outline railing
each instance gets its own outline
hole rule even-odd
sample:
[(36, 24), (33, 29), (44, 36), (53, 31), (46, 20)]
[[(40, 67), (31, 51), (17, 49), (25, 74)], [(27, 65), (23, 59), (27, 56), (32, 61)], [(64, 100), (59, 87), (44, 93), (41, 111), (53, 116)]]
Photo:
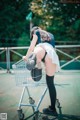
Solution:
[[(74, 48), (76, 48), (80, 49), (80, 45), (60, 45), (56, 46), (56, 51), (61, 54), (71, 59), (72, 60), (69, 60), (65, 63), (62, 65), (61, 64), (61, 69), (66, 66), (75, 61), (76, 60), (78, 62), (80, 62), (79, 57), (80, 59), (80, 55), (78, 50), (78, 54), (76, 51), (76, 57), (72, 57), (74, 56), (71, 54), (69, 54), (63, 51), (64, 48), (69, 50), (70, 49), (72, 48), (74, 51)], [(10, 58), (10, 54), (11, 56), (10, 52), (12, 52), (17, 55), (21, 57), (21, 59), (23, 55), (16, 51), (14, 50), (17, 50), (22, 49), (22, 50), (26, 49), (26, 50), (30, 47), (24, 47), (26, 46), (22, 47), (4, 47), (6, 48), (1, 47), (0, 50), (0, 55), (4, 53), (6, 50), (6, 67), (7, 65), (6, 69), (7, 67), (7, 72), (10, 72), (10, 62), (11, 64)], [(1, 68), (1, 67), (0, 66), (0, 68)]]

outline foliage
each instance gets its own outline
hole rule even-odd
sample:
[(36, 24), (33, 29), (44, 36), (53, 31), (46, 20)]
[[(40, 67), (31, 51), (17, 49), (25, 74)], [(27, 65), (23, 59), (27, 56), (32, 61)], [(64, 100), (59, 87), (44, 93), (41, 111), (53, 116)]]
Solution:
[(30, 33), (29, 34), (30, 21), (26, 20), (26, 16), (32, 11), (33, 12), (32, 21), (34, 25), (37, 25), (45, 29), (54, 34), (56, 41), (77, 41), (75, 40), (79, 41), (80, 37), (80, 4), (76, 3), (67, 3), (68, 0), (64, 3), (61, 2), (65, 0), (13, 0), (1, 0), (0, 3), (0, 47), (11, 46), (20, 46), (29, 45), (30, 41), (29, 37)]
[(38, 1), (33, 0), (31, 3), (31, 9), (35, 15), (33, 22), (36, 25), (42, 26), (41, 27), (46, 29), (51, 32), (55, 35), (56, 40), (62, 41), (63, 40), (67, 41), (72, 40), (70, 41), (76, 40), (78, 41), (80, 37), (80, 11), (79, 13), (80, 9), (80, 4), (76, 3), (68, 3), (68, 1), (67, 0), (65, 1), (67, 2), (63, 3), (59, 0), (55, 1), (57, 0), (36, 0)]
[[(21, 1), (16, 0), (12, 1), (14, 0), (1, 0), (0, 5), (0, 46), (17, 46), (17, 42), (19, 37), (21, 37), (23, 33), (26, 33), (26, 36), (29, 36), (29, 21), (26, 21), (26, 15), (27, 15), (29, 11), (28, 9), (29, 5), (29, 0), (27, 3), (26, 0), (19, 0)], [(24, 45), (23, 43), (22, 45)]]

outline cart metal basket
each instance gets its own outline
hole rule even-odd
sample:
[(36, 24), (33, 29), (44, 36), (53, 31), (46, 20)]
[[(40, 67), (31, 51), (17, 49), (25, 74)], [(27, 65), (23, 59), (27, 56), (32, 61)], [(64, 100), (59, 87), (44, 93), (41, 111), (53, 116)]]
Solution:
[[(46, 84), (45, 81), (45, 73), (43, 69), (42, 74), (42, 79), (41, 80), (36, 82), (32, 79), (31, 75), (31, 71), (29, 71), (26, 67), (26, 62), (21, 59), (21, 60), (16, 63), (12, 65), (12, 67), (14, 71), (15, 77), (15, 81), (17, 86), (22, 86), (20, 87), (25, 86), (32, 86), (45, 85)], [(38, 77), (40, 76), (35, 76)]]

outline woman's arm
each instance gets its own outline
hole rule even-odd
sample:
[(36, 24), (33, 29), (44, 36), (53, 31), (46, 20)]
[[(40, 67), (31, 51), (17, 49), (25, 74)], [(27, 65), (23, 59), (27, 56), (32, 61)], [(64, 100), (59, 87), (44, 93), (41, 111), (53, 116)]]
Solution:
[(38, 36), (37, 38), (37, 34), (36, 36), (34, 33), (33, 38), (31, 42), (30, 46), (25, 57), (24, 55), (23, 58), (25, 60), (27, 60), (28, 56), (32, 53), (37, 42)]

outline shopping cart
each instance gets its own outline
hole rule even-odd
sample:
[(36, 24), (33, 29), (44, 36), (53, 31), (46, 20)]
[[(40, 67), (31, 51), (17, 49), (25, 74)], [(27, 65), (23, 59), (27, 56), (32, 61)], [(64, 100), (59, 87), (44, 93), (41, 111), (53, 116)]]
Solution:
[[(19, 102), (18, 107), (18, 114), (19, 120), (24, 120), (25, 117), (24, 116), (23, 109), (22, 111), (22, 106), (27, 106), (32, 108), (33, 114), (32, 114), (26, 118), (26, 120), (30, 118), (31, 116), (33, 119), (34, 120), (39, 120), (39, 116), (40, 116), (39, 112), (39, 108), (44, 97), (47, 91), (47, 87), (45, 81), (45, 77), (44, 79), (45, 75), (45, 72), (43, 68), (42, 74), (42, 78), (41, 80), (36, 82), (32, 79), (31, 75), (31, 71), (29, 71), (26, 67), (26, 63), (25, 61), (21, 59), (21, 60), (14, 64), (12, 66), (14, 72), (16, 84), (18, 86), (23, 87), (23, 88)], [(35, 101), (32, 97), (30, 93), (30, 92), (29, 88), (31, 87), (35, 88), (33, 87), (37, 87), (40, 86), (45, 86), (43, 87), (44, 89), (41, 96), (40, 97), (40, 98), (36, 104)], [(27, 104), (23, 103), (23, 99), (25, 96), (25, 92), (27, 92), (29, 100), (29, 104)]]

